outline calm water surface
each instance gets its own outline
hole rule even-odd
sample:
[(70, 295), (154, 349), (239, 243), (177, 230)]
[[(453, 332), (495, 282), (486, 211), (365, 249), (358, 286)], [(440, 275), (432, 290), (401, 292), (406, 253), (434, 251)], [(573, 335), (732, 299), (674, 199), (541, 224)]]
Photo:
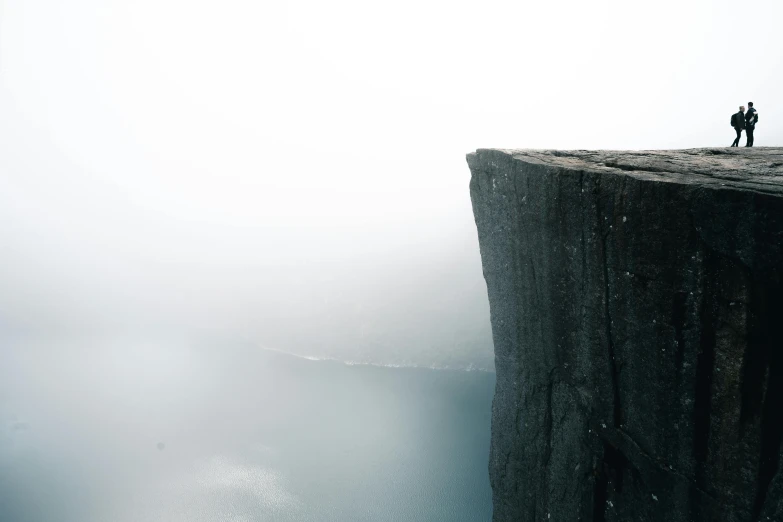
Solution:
[(413, 368), (391, 368), (308, 360), (258, 349), (202, 350), (150, 346), (129, 350), (119, 347), (55, 351), (6, 347), (0, 354), (0, 521), (61, 522), (367, 521), (478, 522), (491, 520), (491, 494), (487, 474), (491, 402), (495, 379), (493, 373)]

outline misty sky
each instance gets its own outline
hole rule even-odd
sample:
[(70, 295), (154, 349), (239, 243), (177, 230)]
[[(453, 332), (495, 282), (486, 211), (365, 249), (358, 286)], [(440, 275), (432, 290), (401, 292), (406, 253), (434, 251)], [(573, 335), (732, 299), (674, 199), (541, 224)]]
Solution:
[(430, 362), (452, 352), (461, 363), (486, 360), (491, 354), (486, 298), (470, 205), (465, 154), (479, 147), (640, 149), (727, 146), (735, 136), (727, 121), (738, 105), (754, 100), (760, 115), (756, 146), (779, 145), (783, 140), (781, 2), (617, 1), (478, 2), (403, 0), (387, 3), (343, 0), (286, 2), (170, 0), (0, 0), (0, 332), (40, 335), (216, 335), (297, 351), (361, 358), (376, 349), (382, 359)]

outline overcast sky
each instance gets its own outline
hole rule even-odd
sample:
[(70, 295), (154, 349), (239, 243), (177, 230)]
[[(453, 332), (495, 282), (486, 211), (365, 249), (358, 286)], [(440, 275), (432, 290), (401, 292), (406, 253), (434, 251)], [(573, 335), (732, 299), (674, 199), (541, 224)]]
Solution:
[[(605, 1), (481, 2), (406, 0), (379, 2), (337, 0), (288, 2), (172, 0), (0, 0), (0, 329), (45, 332), (157, 328), (238, 331), (251, 340), (269, 338), (261, 325), (271, 314), (281, 321), (299, 313), (298, 331), (337, 306), (356, 305), (350, 315), (333, 321), (346, 328), (360, 316), (364, 328), (388, 301), (400, 308), (400, 321), (388, 323), (373, 335), (406, 330), (415, 315), (444, 332), (470, 315), (478, 318), (468, 328), (478, 332), (487, 321), (464, 154), (480, 147), (559, 148), (676, 148), (729, 145), (735, 136), (727, 121), (738, 105), (754, 100), (760, 115), (756, 146), (779, 145), (783, 139), (781, 2), (663, 1), (652, 2)], [(427, 325), (410, 327), (420, 338)], [(454, 309), (433, 311), (445, 302)], [(474, 339), (488, 339), (485, 328)]]

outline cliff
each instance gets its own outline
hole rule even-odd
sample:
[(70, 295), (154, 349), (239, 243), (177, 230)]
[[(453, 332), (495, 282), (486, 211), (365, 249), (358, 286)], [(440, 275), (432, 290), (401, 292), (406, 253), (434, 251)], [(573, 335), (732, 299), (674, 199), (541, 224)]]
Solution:
[(472, 175), (470, 188), (490, 303), (497, 378), (493, 407), (490, 467), (495, 521), (659, 521), (674, 522), (783, 520), (783, 472), (779, 473), (783, 411), (783, 149), (739, 149), (630, 152), (480, 150), (467, 156)]

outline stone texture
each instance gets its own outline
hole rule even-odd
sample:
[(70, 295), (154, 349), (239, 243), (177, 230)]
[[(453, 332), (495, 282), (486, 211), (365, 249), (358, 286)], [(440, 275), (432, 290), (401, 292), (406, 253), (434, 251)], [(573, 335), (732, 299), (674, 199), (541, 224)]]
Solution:
[(495, 521), (727, 521), (783, 520), (783, 473), (778, 473), (783, 425), (783, 148), (625, 152), (501, 150), (481, 149), (467, 157), (472, 174), (470, 188), (490, 303), (497, 376), (493, 411), (490, 468)]

